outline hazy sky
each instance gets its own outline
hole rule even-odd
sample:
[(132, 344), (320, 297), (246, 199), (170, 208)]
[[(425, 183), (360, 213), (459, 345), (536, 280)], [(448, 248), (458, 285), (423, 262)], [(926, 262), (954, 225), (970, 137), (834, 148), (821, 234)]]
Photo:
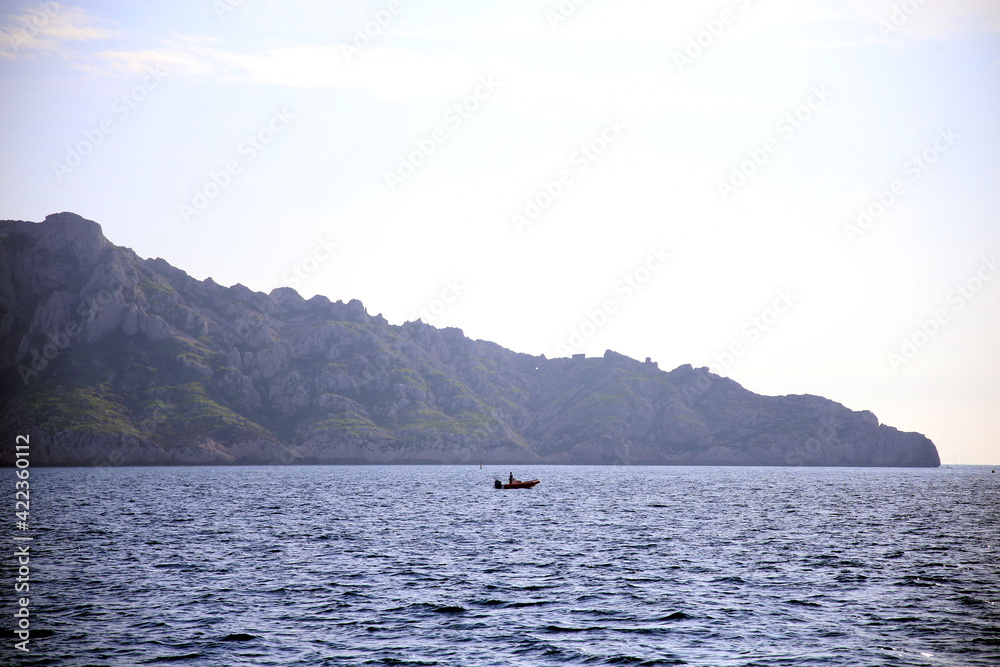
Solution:
[(1000, 463), (1000, 5), (994, 0), (835, 2), (724, 0), (715, 3), (577, 0), (489, 3), (431, 0), (352, 2), (241, 0), (180, 0), (173, 2), (5, 2), (0, 17), (0, 218), (37, 220), (52, 212), (73, 211), (100, 223), (109, 239), (146, 257), (160, 256), (194, 276), (265, 291), (284, 285), (341, 300), (357, 298), (395, 324), (418, 318), (525, 352), (555, 356), (611, 350), (671, 367), (703, 364), (761, 394), (817, 393), (934, 439), (945, 463)]

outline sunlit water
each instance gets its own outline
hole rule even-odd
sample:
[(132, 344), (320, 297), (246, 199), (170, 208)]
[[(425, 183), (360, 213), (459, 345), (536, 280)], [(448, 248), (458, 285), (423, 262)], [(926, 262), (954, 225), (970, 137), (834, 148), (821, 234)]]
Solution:
[[(2, 652), (19, 664), (54, 665), (541, 665), (587, 664), (794, 665), (1000, 665), (1000, 475), (981, 467), (926, 469), (827, 469), (682, 467), (515, 467), (515, 476), (543, 479), (535, 489), (499, 491), (492, 487), (493, 474), (507, 476), (508, 468), (448, 467), (314, 467), (32, 469), (32, 627), (43, 631), (26, 655), (12, 651), (9, 631)], [(11, 558), (5, 558), (3, 577), (12, 582)]]

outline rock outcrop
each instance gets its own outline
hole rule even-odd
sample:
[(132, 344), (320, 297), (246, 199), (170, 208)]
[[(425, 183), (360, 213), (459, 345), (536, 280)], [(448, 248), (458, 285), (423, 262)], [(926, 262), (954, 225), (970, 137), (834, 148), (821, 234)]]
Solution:
[(456, 328), (439, 329), (417, 321), (395, 326), (367, 313), (360, 301), (334, 302), (320, 295), (307, 300), (287, 287), (266, 294), (195, 279), (161, 259), (144, 259), (105, 240), (99, 224), (63, 212), (40, 222), (0, 221), (0, 404), (5, 466), (13, 462), (13, 434), (30, 434), (33, 465), (320, 463), (531, 463), (938, 466), (937, 448), (926, 437), (878, 424), (876, 417), (816, 396), (764, 397), (748, 391), (735, 382), (687, 365), (668, 372), (610, 351), (602, 358), (552, 359), (513, 352), (491, 342), (470, 339)]

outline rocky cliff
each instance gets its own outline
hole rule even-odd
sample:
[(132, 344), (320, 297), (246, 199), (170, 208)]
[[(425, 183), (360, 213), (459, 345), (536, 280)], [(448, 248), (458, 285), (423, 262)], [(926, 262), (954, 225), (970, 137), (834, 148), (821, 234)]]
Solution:
[(686, 365), (669, 372), (609, 351), (602, 358), (552, 359), (513, 352), (491, 342), (469, 339), (457, 328), (438, 329), (417, 321), (395, 326), (367, 313), (360, 301), (334, 302), (320, 295), (304, 301), (293, 289), (279, 288), (268, 294), (196, 280), (161, 259), (145, 259), (106, 240), (98, 224), (64, 212), (40, 222), (0, 221), (0, 403), (4, 465), (12, 464), (14, 434), (29, 433), (33, 465), (416, 462), (701, 464), (938, 466), (937, 448), (926, 437), (879, 424), (877, 417), (813, 395), (766, 397), (749, 392), (735, 382)]

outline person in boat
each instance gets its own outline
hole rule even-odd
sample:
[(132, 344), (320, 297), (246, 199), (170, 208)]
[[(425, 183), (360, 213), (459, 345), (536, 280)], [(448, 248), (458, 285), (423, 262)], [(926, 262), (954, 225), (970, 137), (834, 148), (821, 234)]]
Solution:
[(508, 483), (512, 484), (517, 482), (520, 480), (516, 480), (513, 476), (512, 472), (510, 472), (509, 477), (509, 481)]

